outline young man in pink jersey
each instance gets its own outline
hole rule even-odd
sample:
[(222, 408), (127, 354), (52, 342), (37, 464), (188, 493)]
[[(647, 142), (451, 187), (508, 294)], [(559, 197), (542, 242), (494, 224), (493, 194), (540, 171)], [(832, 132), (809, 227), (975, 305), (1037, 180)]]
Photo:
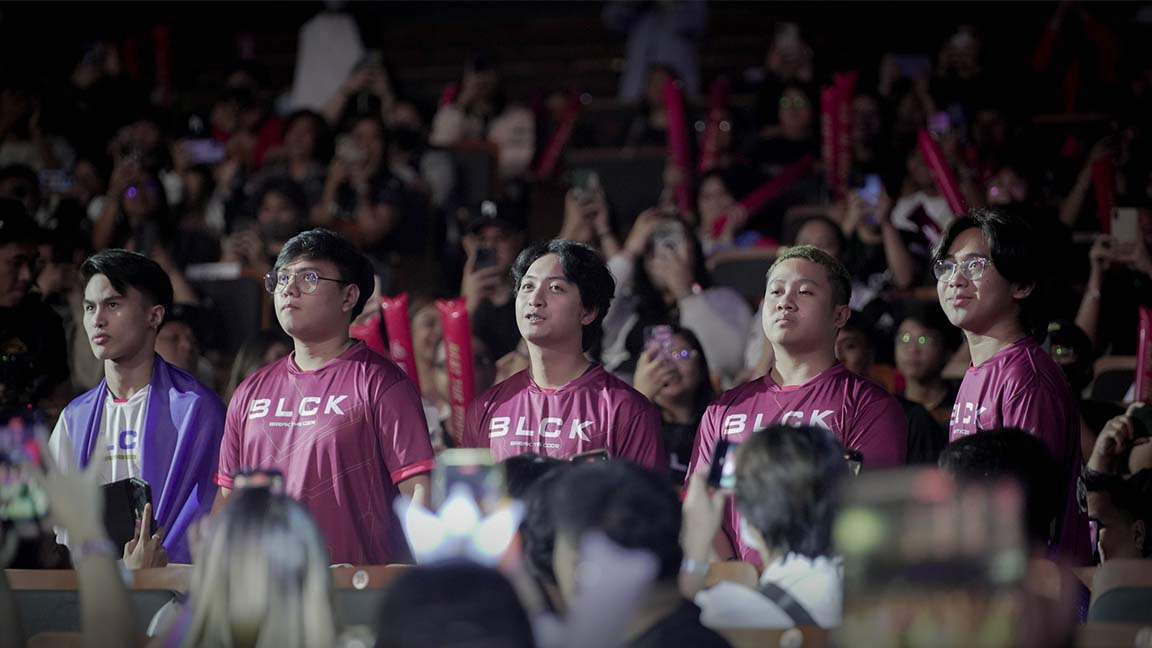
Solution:
[(324, 533), (331, 558), (335, 563), (384, 564), (410, 560), (405, 538), (392, 508), (392, 500), (400, 493), (412, 495), (417, 485), (427, 487), (434, 458), (418, 391), (398, 366), (348, 335), (349, 323), (360, 313), (374, 287), (371, 263), (343, 237), (328, 230), (316, 229), (299, 234), (286, 243), (265, 286), (273, 295), (278, 321), (294, 342), (294, 353), (250, 375), (236, 390), (228, 409), (217, 477), (221, 499), (228, 496), (235, 474), (245, 468), (274, 469), (283, 473), (285, 493), (302, 501)]
[(528, 349), (531, 366), (478, 396), (468, 409), (463, 446), (489, 448), (497, 461), (528, 452), (559, 458), (596, 450), (606, 450), (610, 457), (626, 459), (662, 473), (667, 472), (667, 457), (663, 448), (660, 413), (645, 397), (589, 359), (586, 352), (594, 346), (614, 292), (614, 279), (597, 253), (580, 243), (562, 240), (538, 243), (522, 251), (512, 268), (517, 323)]
[(1007, 427), (1021, 428), (1043, 439), (1061, 471), (1067, 493), (1056, 547), (1060, 556), (1077, 562), (1087, 560), (1091, 553), (1087, 520), (1079, 511), (1074, 492), (1082, 461), (1079, 440), (1079, 421), (1071, 391), (1062, 371), (1032, 336), (1043, 331), (1046, 321), (1042, 311), (1042, 278), (1052, 269), (1040, 256), (1039, 236), (1022, 217), (1000, 209), (977, 209), (951, 222), (932, 257), (940, 303), (950, 322), (964, 331), (973, 361), (958, 391), (949, 425), (950, 441), (985, 430)]
[[(861, 453), (863, 471), (903, 465), (905, 461), (907, 438), (906, 423), (898, 401), (876, 384), (851, 372), (836, 360), (835, 347), (838, 331), (848, 321), (851, 278), (842, 264), (814, 246), (795, 246), (780, 255), (769, 270), (763, 309), (763, 328), (776, 356), (769, 374), (727, 392), (707, 409), (699, 429), (689, 473), (708, 470), (717, 441), (741, 442), (753, 432), (777, 423), (820, 426), (831, 430), (846, 449)], [(729, 502), (716, 549), (722, 559), (731, 555), (754, 562), (761, 561), (756, 551), (740, 535), (740, 517)]]

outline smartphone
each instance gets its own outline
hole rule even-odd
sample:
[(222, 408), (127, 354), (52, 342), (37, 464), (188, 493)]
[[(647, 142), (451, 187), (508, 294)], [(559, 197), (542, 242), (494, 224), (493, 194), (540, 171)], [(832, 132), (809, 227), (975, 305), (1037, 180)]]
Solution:
[(476, 251), (476, 258), (474, 264), (474, 270), (479, 270), (497, 265), (498, 260), (496, 255), (494, 249), (487, 247), (479, 247)]
[(654, 250), (657, 255), (676, 255), (685, 242), (685, 235), (683, 227), (679, 222), (669, 220), (656, 227), (652, 235), (652, 245)]
[(282, 494), (284, 490), (284, 480), (283, 475), (279, 470), (271, 469), (264, 469), (244, 468), (234, 474), (233, 479), (233, 489), (254, 488), (266, 488), (273, 493)]
[(489, 449), (448, 449), (441, 452), (437, 457), (432, 476), (430, 509), (440, 510), (444, 503), (457, 492), (465, 492), (471, 495), (477, 506), (485, 515), (494, 511), (499, 501), (504, 496), (505, 479), (503, 466), (495, 462)]
[(1139, 210), (1135, 208), (1114, 207), (1112, 211), (1111, 234), (1117, 244), (1135, 244), (1141, 236), (1139, 225)]
[(605, 461), (609, 461), (610, 457), (608, 450), (603, 448), (575, 454), (569, 457), (568, 461), (575, 464), (584, 463), (592, 463)]
[(210, 138), (185, 140), (181, 145), (183, 151), (193, 165), (215, 165), (223, 161), (226, 156), (225, 145)]
[(863, 453), (857, 450), (852, 450), (850, 449), (845, 451), (844, 457), (849, 467), (850, 472), (855, 476), (859, 475), (863, 464), (864, 458)]
[(1133, 434), (1133, 438), (1140, 438), (1152, 436), (1152, 406), (1144, 406), (1133, 410), (1131, 415)]
[(150, 520), (143, 520), (145, 504), (152, 504), (152, 495), (150, 485), (139, 478), (130, 478), (104, 485), (103, 490), (105, 506), (104, 521), (109, 537), (117, 547), (122, 547), (135, 537), (137, 520), (148, 525), (148, 535), (156, 533), (156, 523), (154, 515)]
[(674, 358), (672, 349), (673, 341), (673, 330), (671, 326), (667, 325), (652, 325), (644, 328), (644, 349), (647, 349), (654, 345), (658, 346), (662, 357), (669, 360)]
[(48, 511), (47, 497), (34, 481), (33, 472), (41, 467), (40, 449), (35, 438), (40, 434), (47, 439), (48, 429), (35, 412), (11, 417), (0, 425), (0, 521), (6, 528), (11, 527), (19, 537), (33, 537), (38, 535)]
[(714, 488), (733, 489), (736, 485), (736, 463), (735, 458), (739, 443), (729, 441), (721, 439), (717, 441), (712, 454), (708, 478), (708, 484)]

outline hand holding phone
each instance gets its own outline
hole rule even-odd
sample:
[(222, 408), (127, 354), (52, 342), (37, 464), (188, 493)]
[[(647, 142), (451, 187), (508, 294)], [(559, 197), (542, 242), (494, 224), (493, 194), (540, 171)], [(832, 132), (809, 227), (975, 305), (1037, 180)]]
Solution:
[(139, 478), (130, 478), (103, 485), (104, 503), (104, 524), (110, 539), (117, 547), (122, 547), (129, 543), (137, 535), (137, 523), (147, 526), (149, 536), (156, 533), (156, 520), (151, 514), (151, 509), (152, 497), (150, 485)]
[(711, 487), (730, 490), (736, 487), (736, 453), (740, 444), (735, 442), (731, 442), (721, 439), (716, 444), (713, 450), (708, 478), (708, 483)]

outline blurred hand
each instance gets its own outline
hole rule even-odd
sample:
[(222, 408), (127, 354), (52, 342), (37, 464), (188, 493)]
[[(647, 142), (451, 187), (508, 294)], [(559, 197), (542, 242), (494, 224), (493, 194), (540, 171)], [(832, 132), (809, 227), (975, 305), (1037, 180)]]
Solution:
[(1114, 242), (1111, 236), (1106, 235), (1102, 235), (1097, 237), (1092, 246), (1089, 255), (1092, 275), (1101, 275), (1110, 269), (1115, 258)]
[(1089, 468), (1096, 471), (1109, 473), (1114, 472), (1116, 462), (1129, 452), (1133, 447), (1149, 443), (1152, 439), (1148, 437), (1134, 438), (1134, 430), (1132, 415), (1135, 410), (1145, 405), (1140, 402), (1136, 402), (1129, 406), (1124, 415), (1116, 417), (1108, 421), (1098, 436), (1091, 456), (1088, 462)]
[(651, 236), (656, 226), (667, 218), (658, 208), (651, 208), (639, 214), (629, 233), (624, 246), (626, 252), (635, 258), (640, 258), (644, 256)]
[(104, 500), (101, 488), (101, 477), (107, 454), (99, 451), (91, 458), (87, 467), (78, 471), (63, 472), (49, 450), (48, 439), (41, 435), (37, 440), (43, 467), (33, 472), (48, 501), (53, 523), (67, 530), (71, 542), (78, 544), (90, 540), (106, 537), (103, 518), (104, 510)]
[(731, 490), (723, 489), (713, 489), (708, 485), (706, 470), (689, 475), (687, 489), (682, 506), (682, 520), (681, 543), (686, 558), (699, 561), (706, 560), (710, 553), (714, 539), (720, 528), (726, 501), (731, 494)]
[(674, 381), (679, 380), (679, 372), (675, 365), (661, 354), (661, 349), (654, 345), (645, 349), (638, 359), (634, 375), (634, 388), (645, 396), (651, 401), (655, 402), (660, 392)]
[(470, 313), (486, 299), (490, 298), (501, 286), (504, 282), (506, 269), (497, 265), (475, 270), (475, 264), (476, 254), (474, 248), (468, 254), (464, 269), (460, 291), (461, 296), (465, 297), (467, 309)]
[(166, 551), (162, 544), (167, 530), (161, 527), (155, 534), (148, 535), (148, 530), (152, 517), (152, 506), (149, 502), (144, 508), (142, 519), (137, 521), (137, 531), (132, 540), (125, 544), (123, 552), (123, 560), (126, 567), (131, 570), (165, 567), (169, 563)]
[(366, 67), (359, 67), (351, 72), (346, 80), (341, 86), (341, 91), (344, 95), (349, 96), (357, 93), (369, 86), (370, 80), (370, 68)]
[(692, 258), (692, 253), (686, 240), (674, 250), (668, 249), (658, 249), (652, 257), (652, 267), (650, 273), (650, 278), (655, 286), (665, 288), (675, 299), (680, 299), (691, 294), (695, 276)]
[(253, 269), (262, 274), (270, 269), (263, 253), (263, 242), (258, 232), (253, 229), (244, 229), (236, 232), (224, 238), (221, 243), (222, 253), (221, 262), (234, 262)]

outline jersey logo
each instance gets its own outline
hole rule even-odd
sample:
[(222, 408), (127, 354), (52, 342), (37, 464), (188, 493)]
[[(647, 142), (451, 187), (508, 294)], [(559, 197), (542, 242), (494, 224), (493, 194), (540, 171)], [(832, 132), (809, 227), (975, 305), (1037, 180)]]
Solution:
[[(784, 412), (776, 422), (785, 425), (806, 425), (817, 426), (831, 430), (831, 423), (827, 419), (835, 412), (831, 410), (813, 410), (809, 412), (795, 410)], [(749, 414), (732, 414), (725, 417), (721, 429), (721, 436), (737, 435), (762, 429), (773, 422), (766, 417), (764, 413), (759, 413), (755, 416), (753, 425), (748, 427)]]
[[(523, 436), (532, 437), (538, 435), (544, 438), (560, 438), (567, 426), (569, 439), (578, 439), (588, 442), (592, 441), (584, 431), (593, 425), (593, 421), (581, 421), (573, 418), (566, 426), (564, 419), (557, 417), (548, 417), (541, 419), (537, 426), (538, 432), (527, 427), (527, 417), (519, 417), (513, 436)], [(511, 417), (495, 417), (490, 420), (489, 429), (489, 438), (494, 438), (506, 436), (511, 432)]]
[[(323, 414), (346, 415), (340, 404), (347, 399), (348, 395), (339, 395), (337, 396), (328, 396), (326, 402), (320, 397), (306, 397), (301, 399), (294, 409), (285, 407), (287, 399), (283, 398), (278, 399), (273, 417), (288, 418), (295, 416), (314, 417), (321, 411), (321, 403), (324, 402)], [(247, 420), (267, 417), (272, 407), (272, 399), (254, 399), (250, 405)]]

